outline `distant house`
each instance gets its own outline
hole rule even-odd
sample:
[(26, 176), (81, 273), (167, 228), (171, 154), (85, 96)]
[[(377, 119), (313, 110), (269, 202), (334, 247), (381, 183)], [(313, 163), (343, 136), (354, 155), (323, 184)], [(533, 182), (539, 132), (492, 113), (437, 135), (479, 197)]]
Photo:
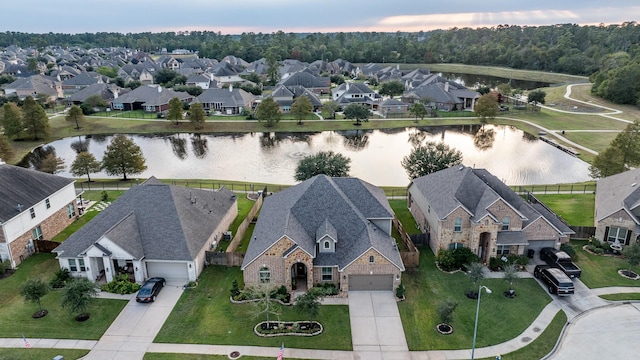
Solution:
[(66, 100), (68, 105), (80, 105), (86, 101), (89, 97), (97, 95), (101, 97), (105, 102), (105, 104), (109, 104), (120, 95), (132, 91), (128, 88), (121, 88), (114, 84), (110, 84), (99, 82), (84, 88), (67, 97)]
[(186, 86), (195, 86), (199, 87), (204, 90), (209, 89), (209, 87), (210, 89), (212, 82), (215, 87), (215, 82), (212, 77), (208, 77), (204, 75), (200, 74), (193, 74), (187, 77)]
[(330, 93), (330, 82), (329, 78), (318, 77), (306, 71), (298, 71), (281, 80), (278, 84), (288, 87), (297, 86), (301, 86), (308, 90), (317, 95), (326, 94)]
[(391, 98), (390, 99), (386, 99), (381, 102), (378, 107), (378, 111), (384, 116), (390, 116), (400, 114), (407, 114), (408, 110), (408, 104), (406, 104), (397, 99)]
[(318, 175), (290, 188), (266, 197), (241, 268), (246, 287), (266, 283), (276, 286), (284, 285), (290, 290), (294, 289), (303, 290), (326, 283), (333, 283), (342, 291), (365, 290), (378, 290), (391, 291), (399, 285), (404, 266), (391, 231), (394, 214), (382, 190), (357, 178), (331, 178), (324, 175)]
[(610, 243), (619, 243), (621, 246), (628, 245), (633, 241), (640, 241), (640, 169), (634, 169), (622, 173), (600, 179), (597, 182), (597, 186), (595, 204), (595, 225), (596, 229), (595, 236), (598, 240)]
[(5, 96), (9, 96), (15, 94), (22, 100), (29, 96), (36, 98), (38, 95), (45, 96), (51, 101), (63, 96), (60, 82), (55, 79), (42, 75), (34, 75), (24, 78), (20, 78), (4, 87)]
[(72, 77), (71, 77), (66, 80), (62, 81), (62, 86), (63, 96), (67, 97), (91, 85), (98, 83), (103, 83), (101, 76), (93, 77), (87, 73), (84, 72)]
[(322, 102), (317, 95), (304, 87), (299, 85), (288, 86), (278, 85), (274, 89), (268, 96), (273, 98), (274, 100), (279, 106), (282, 112), (288, 112), (291, 110), (291, 106), (299, 96), (306, 96), (312, 105), (312, 111), (316, 112), (320, 110), (322, 106)]
[(332, 99), (338, 103), (343, 108), (353, 103), (363, 104), (364, 105), (371, 109), (376, 110), (382, 98), (378, 93), (368, 87), (366, 84), (357, 82), (352, 83), (348, 82), (345, 82), (332, 90)]
[(402, 101), (409, 104), (419, 101), (432, 108), (445, 111), (466, 110), (473, 110), (475, 103), (480, 96), (478, 92), (469, 89), (455, 82), (451, 82), (435, 75), (428, 78), (419, 86), (404, 92), (401, 98)]
[(561, 242), (568, 242), (573, 232), (563, 221), (541, 204), (528, 202), (524, 200), (495, 176), (483, 169), (475, 169), (463, 166), (456, 166), (412, 180), (408, 188), (408, 206), (419, 228), (429, 236), (429, 245), (436, 255), (440, 250), (462, 247), (468, 247), (484, 262), (488, 262), (491, 257), (499, 257), (509, 254), (524, 254), (526, 250), (532, 249), (536, 253), (543, 247), (551, 247), (558, 248)]
[(110, 281), (119, 274), (128, 274), (133, 281), (140, 283), (151, 277), (164, 277), (169, 283), (184, 284), (190, 281), (195, 281), (204, 268), (206, 251), (214, 249), (237, 215), (237, 201), (235, 195), (225, 187), (215, 191), (188, 188), (163, 184), (153, 177), (139, 185), (131, 188), (54, 250), (61, 267), (69, 270), (73, 276), (84, 277), (94, 281), (99, 278)]
[(0, 261), (9, 260), (14, 268), (34, 252), (34, 240), (50, 240), (61, 231), (76, 220), (78, 212), (76, 204), (76, 192), (74, 186), (75, 180), (6, 164), (0, 164)]
[(146, 86), (141, 86), (121, 96), (115, 97), (111, 103), (111, 108), (115, 110), (122, 110), (126, 111), (141, 110), (148, 112), (162, 113), (168, 110), (168, 103), (173, 98), (178, 98), (184, 103), (191, 103), (195, 97), (185, 92), (176, 91), (156, 85), (148, 85)]
[(211, 88), (206, 90), (197, 97), (197, 101), (202, 104), (205, 111), (216, 112), (227, 115), (234, 115), (242, 113), (243, 109), (252, 109), (256, 99), (256, 96), (241, 89), (235, 89), (231, 86), (226, 89)]

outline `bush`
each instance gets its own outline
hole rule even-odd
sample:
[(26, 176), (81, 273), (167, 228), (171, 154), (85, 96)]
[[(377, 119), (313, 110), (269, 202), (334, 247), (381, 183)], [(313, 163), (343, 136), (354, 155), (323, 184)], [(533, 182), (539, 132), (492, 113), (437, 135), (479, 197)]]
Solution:
[(526, 266), (529, 262), (529, 258), (528, 258), (524, 255), (509, 254), (507, 257), (508, 263), (509, 264), (515, 264), (521, 266)]
[(101, 290), (107, 292), (119, 294), (132, 294), (140, 289), (140, 284), (138, 284), (129, 280), (129, 275), (125, 274), (122, 274), (117, 276), (114, 280), (106, 284), (102, 285)]
[(457, 270), (463, 268), (467, 264), (473, 263), (478, 261), (478, 257), (472, 252), (470, 248), (458, 248), (451, 250), (441, 250), (438, 252), (437, 261), (441, 269), (445, 271), (452, 271)]
[(453, 271), (458, 269), (459, 268), (455, 266), (455, 260), (453, 256), (452, 251), (448, 250), (440, 250), (438, 253), (436, 260), (440, 268), (444, 271)]
[(405, 291), (405, 287), (404, 284), (401, 283), (396, 289), (395, 294), (396, 292), (396, 297), (400, 299), (404, 298)]
[(230, 290), (230, 294), (232, 298), (237, 300), (238, 296), (239, 294), (240, 296), (240, 292), (237, 280), (233, 280), (232, 284), (232, 288)]
[(287, 295), (288, 293), (287, 289), (285, 285), (281, 285), (277, 290), (277, 294), (280, 295)]
[(329, 296), (336, 295), (338, 294), (338, 290), (335, 284), (331, 283), (324, 283), (322, 286), (325, 296)]
[(588, 248), (586, 249), (592, 252), (596, 252), (594, 251), (598, 248), (595, 245), (591, 244), (589, 245), (585, 248)]
[(594, 251), (595, 254), (602, 255), (604, 254), (604, 249), (600, 248), (595, 248)]
[(560, 246), (560, 250), (565, 252), (575, 261), (577, 257), (577, 254), (575, 250), (571, 245), (567, 244), (563, 244)]
[(9, 260), (5, 260), (1, 262), (0, 263), (0, 275), (4, 274), (6, 272), (11, 268), (11, 264)]
[(64, 268), (62, 268), (55, 272), (54, 276), (51, 280), (49, 285), (53, 288), (56, 289), (63, 288), (66, 284), (71, 278), (71, 275), (68, 269)]
[(604, 252), (609, 251), (611, 250), (610, 245), (608, 242), (602, 242), (602, 249)]
[(502, 264), (502, 261), (499, 259), (495, 257), (491, 257), (489, 260), (489, 269), (492, 271), (498, 271), (500, 268)]
[(101, 200), (104, 201), (108, 201), (109, 199), (109, 195), (107, 191), (105, 190), (106, 191), (102, 191), (101, 196)]

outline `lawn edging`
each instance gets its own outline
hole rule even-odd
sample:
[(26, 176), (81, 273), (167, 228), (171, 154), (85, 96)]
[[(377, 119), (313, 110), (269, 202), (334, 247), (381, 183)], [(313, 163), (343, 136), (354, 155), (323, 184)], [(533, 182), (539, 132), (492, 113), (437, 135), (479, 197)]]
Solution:
[[(309, 337), (318, 335), (322, 333), (324, 329), (321, 323), (314, 321), (296, 321), (292, 322), (278, 321), (262, 321), (254, 326), (254, 332), (257, 336), (264, 337), (291, 336), (298, 336)], [(303, 323), (307, 324), (309, 323), (317, 325), (320, 329), (310, 333), (304, 333), (296, 332), (293, 330), (289, 332), (283, 332), (267, 334), (261, 333), (258, 329), (264, 324), (279, 324), (278, 328), (284, 330), (288, 327), (292, 329), (297, 325), (303, 324)]]

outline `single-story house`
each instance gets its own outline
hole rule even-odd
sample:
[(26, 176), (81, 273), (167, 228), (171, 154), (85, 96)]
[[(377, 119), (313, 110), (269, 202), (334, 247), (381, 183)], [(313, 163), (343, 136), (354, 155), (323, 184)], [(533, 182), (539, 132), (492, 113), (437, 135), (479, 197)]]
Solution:
[(490, 258), (510, 254), (522, 255), (531, 248), (537, 254), (542, 247), (551, 247), (558, 248), (562, 242), (568, 242), (574, 232), (557, 216), (540, 203), (528, 203), (496, 177), (484, 169), (476, 169), (460, 165), (452, 167), (412, 180), (408, 188), (408, 206), (419, 228), (428, 235), (430, 248), (437, 254), (441, 249), (451, 249), (461, 247), (469, 247), (484, 262), (488, 262)]
[(150, 277), (164, 277), (168, 282), (184, 284), (190, 281), (195, 281), (205, 266), (205, 252), (214, 249), (237, 215), (237, 198), (231, 191), (225, 188), (214, 191), (167, 185), (152, 177), (140, 185), (131, 188), (54, 250), (61, 268), (67, 268), (73, 276), (85, 277), (93, 281), (104, 278), (108, 282), (119, 274), (129, 274), (130, 278), (139, 283)]
[(234, 115), (242, 113), (243, 109), (252, 109), (256, 99), (256, 96), (241, 89), (236, 89), (232, 85), (225, 89), (211, 88), (205, 90), (197, 97), (197, 101), (201, 103), (205, 111), (216, 112), (227, 115)]
[(276, 286), (286, 285), (288, 290), (303, 290), (326, 283), (333, 283), (342, 291), (367, 290), (391, 291), (399, 285), (404, 266), (392, 232), (394, 214), (382, 189), (356, 178), (332, 178), (325, 175), (318, 175), (290, 188), (266, 197), (241, 267), (246, 287), (267, 283)]
[(0, 218), (0, 261), (9, 260), (13, 268), (33, 253), (34, 249), (34, 240), (49, 240), (76, 220), (78, 212), (76, 204), (76, 192), (74, 186), (75, 180), (16, 166), (0, 163)]
[(622, 246), (630, 244), (631, 241), (640, 241), (640, 188), (638, 184), (640, 183), (640, 169), (635, 169), (600, 179), (597, 182), (595, 204), (595, 213), (594, 220), (596, 229), (595, 236), (599, 241), (606, 241), (610, 243), (617, 243)]
[(127, 93), (120, 96), (116, 96), (111, 103), (111, 108), (115, 110), (122, 110), (126, 111), (141, 110), (148, 112), (162, 113), (168, 110), (168, 103), (173, 98), (177, 98), (184, 103), (191, 103), (195, 97), (185, 92), (176, 91), (156, 85), (143, 85)]

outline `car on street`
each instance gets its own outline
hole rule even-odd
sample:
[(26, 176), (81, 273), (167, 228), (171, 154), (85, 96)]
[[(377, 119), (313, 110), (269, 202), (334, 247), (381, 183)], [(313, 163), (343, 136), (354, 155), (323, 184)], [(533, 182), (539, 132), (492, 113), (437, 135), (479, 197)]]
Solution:
[(571, 279), (561, 270), (557, 268), (551, 267), (548, 265), (537, 265), (534, 270), (534, 278), (540, 278), (547, 286), (550, 294), (556, 294), (559, 296), (567, 296), (575, 293), (575, 287)]
[(157, 296), (166, 283), (165, 279), (161, 277), (154, 277), (148, 279), (143, 283), (136, 296), (136, 301), (146, 303), (151, 302), (155, 302)]

